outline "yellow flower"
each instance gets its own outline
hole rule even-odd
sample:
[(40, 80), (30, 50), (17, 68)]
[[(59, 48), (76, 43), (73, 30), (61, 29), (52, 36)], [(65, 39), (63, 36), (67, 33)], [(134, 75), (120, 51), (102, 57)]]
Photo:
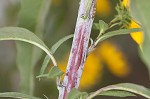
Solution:
[(106, 17), (110, 15), (112, 11), (111, 8), (112, 10), (112, 6), (109, 0), (97, 0), (97, 4), (96, 7), (97, 11), (96, 11), (99, 16)]
[(110, 42), (106, 41), (102, 43), (100, 47), (99, 45), (98, 52), (100, 56), (104, 62), (108, 67), (108, 68), (115, 76), (122, 77), (127, 76), (125, 75), (129, 74), (130, 71), (129, 66), (123, 54), (117, 47), (117, 46)]
[[(130, 34), (133, 40), (139, 45), (141, 45), (143, 41), (143, 32), (135, 32)], [(136, 23), (136, 22), (132, 20), (130, 24), (129, 28), (140, 28), (140, 25)]]

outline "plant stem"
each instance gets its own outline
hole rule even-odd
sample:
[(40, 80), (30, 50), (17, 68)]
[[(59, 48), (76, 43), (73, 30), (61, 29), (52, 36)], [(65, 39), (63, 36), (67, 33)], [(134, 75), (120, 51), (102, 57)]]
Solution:
[[(87, 55), (88, 49), (88, 45), (91, 32), (91, 30), (94, 18), (96, 7), (95, 9), (96, 0), (92, 0), (91, 6), (88, 1), (89, 0), (81, 0), (79, 9), (77, 21), (75, 30), (74, 37), (71, 50), (69, 59), (68, 63), (65, 77), (62, 84), (63, 85), (59, 90), (59, 99), (66, 99), (68, 94), (71, 90), (73, 88), (78, 88), (80, 83), (80, 79), (83, 71), (84, 65)], [(90, 6), (90, 9), (88, 10), (90, 10), (87, 14), (87, 6)], [(84, 14), (88, 15), (88, 17), (84, 18), (83, 17)]]

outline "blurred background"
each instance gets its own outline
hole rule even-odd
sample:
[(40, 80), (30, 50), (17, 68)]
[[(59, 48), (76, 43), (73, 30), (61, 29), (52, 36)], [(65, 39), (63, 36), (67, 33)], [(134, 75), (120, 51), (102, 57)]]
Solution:
[[(89, 56), (85, 64), (85, 68), (83, 74), (80, 85), (80, 90), (90, 92), (97, 90), (102, 87), (112, 84), (120, 83), (124, 83), (128, 82), (142, 85), (146, 87), (150, 87), (150, 81), (148, 75), (148, 71), (145, 65), (140, 58), (138, 53), (139, 45), (132, 39), (130, 35), (122, 35), (113, 37), (100, 43), (96, 50), (93, 51)], [(17, 26), (26, 28), (33, 32), (37, 35), (50, 47), (61, 38), (69, 34), (73, 34), (75, 26), (79, 4), (79, 0), (21, 0), (0, 0), (0, 27), (13, 26)], [(44, 96), (45, 95), (51, 99), (57, 99), (58, 93), (55, 83), (55, 79), (48, 79), (44, 78), (39, 81), (36, 77), (39, 73), (43, 60), (46, 54), (37, 48), (26, 43), (11, 41), (0, 41), (0, 92), (4, 92), (17, 91), (32, 95), (46, 99)], [(97, 8), (96, 17), (94, 22), (98, 22), (99, 20), (103, 20), (108, 23), (112, 20), (117, 13), (115, 9), (116, 4), (120, 1), (117, 0), (98, 0), (97, 4)], [(72, 41), (72, 38), (60, 46), (60, 47), (54, 55), (62, 71), (65, 71), (70, 50)], [(95, 39), (98, 34), (98, 31), (92, 29), (91, 37)], [(96, 97), (93, 99), (118, 99), (120, 98), (104, 97)], [(138, 95), (138, 97), (128, 97), (122, 99), (146, 99)], [(51, 65), (51, 62), (47, 70), (48, 71)], [(117, 27), (112, 29), (117, 29)], [(1, 99), (5, 98), (0, 98)]]

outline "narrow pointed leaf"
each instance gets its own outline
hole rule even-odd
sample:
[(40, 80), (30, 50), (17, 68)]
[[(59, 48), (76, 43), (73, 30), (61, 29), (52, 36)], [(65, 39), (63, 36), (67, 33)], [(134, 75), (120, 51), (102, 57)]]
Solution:
[[(61, 39), (51, 47), (51, 52), (54, 54), (60, 45), (62, 44), (67, 40), (73, 37), (73, 34), (66, 36)], [(46, 56), (43, 63), (40, 71), (40, 75), (44, 74), (45, 71), (47, 67), (50, 60), (50, 59), (47, 54)]]
[(57, 66), (53, 66), (50, 70), (48, 74), (48, 78), (53, 78), (58, 77), (62, 75), (63, 75), (63, 73)]
[(109, 32), (104, 34), (104, 35), (99, 38), (101, 42), (102, 41), (106, 39), (117, 35), (128, 34), (132, 33), (133, 32), (138, 32), (143, 30), (139, 28), (134, 28), (132, 29), (123, 29)]
[(48, 74), (42, 74), (38, 76), (35, 77), (38, 78), (48, 77)]
[(99, 23), (95, 23), (93, 24), (93, 28), (100, 31), (100, 33), (101, 33), (105, 32), (108, 28), (108, 24), (102, 20), (99, 20)]
[(63, 75), (63, 73), (57, 66), (53, 66), (50, 70), (48, 74), (43, 74), (45, 73), (38, 75), (40, 76), (35, 77), (38, 78), (46, 77), (50, 78), (61, 77), (59, 76)]
[(114, 91), (108, 91), (100, 93), (99, 95), (105, 96), (109, 96), (120, 97), (124, 97), (133, 96), (137, 96), (132, 93), (125, 91), (118, 91), (112, 90)]
[(86, 99), (90, 99), (104, 92), (106, 92), (111, 90), (115, 91), (114, 90), (118, 91), (117, 90), (121, 91), (125, 91), (140, 95), (146, 98), (150, 99), (150, 89), (142, 86), (140, 85), (129, 83), (120, 83), (122, 84), (111, 85), (100, 89), (90, 94), (88, 98)]
[(54, 53), (55, 53), (59, 46), (69, 39), (73, 37), (75, 35), (72, 34), (67, 36), (66, 36), (61, 39), (51, 47), (51, 52)]
[(49, 56), (47, 54), (46, 56), (43, 63), (40, 71), (40, 75), (44, 74), (45, 71), (47, 67), (50, 60)]
[(92, 28), (96, 30), (100, 30), (100, 28), (98, 23), (94, 23)]
[(81, 97), (83, 97), (80, 99), (87, 99), (85, 98), (89, 95), (87, 94), (89, 93), (83, 92), (78, 91), (75, 87), (74, 90), (73, 88), (69, 94), (67, 99), (77, 99)]
[(2, 98), (7, 97), (15, 98), (26, 99), (40, 99), (42, 98), (35, 97), (28, 95), (16, 92), (3, 92), (5, 93), (0, 93), (0, 97), (4, 97)]
[[(122, 83), (122, 84), (116, 84), (115, 86), (117, 86), (116, 89), (118, 89), (119, 90), (120, 89), (120, 90), (128, 91), (145, 97), (149, 99), (150, 99), (150, 89), (140, 85), (137, 85), (137, 84), (131, 84), (131, 83)], [(117, 88), (118, 87), (118, 88)]]
[(104, 40), (117, 35), (128, 34), (132, 33), (133, 32), (138, 32), (143, 30), (139, 28), (134, 28), (132, 29), (123, 29), (109, 32), (104, 34), (96, 41), (96, 45), (100, 42)]
[(108, 28), (108, 24), (102, 20), (99, 20), (99, 25), (100, 33), (104, 33)]
[(5, 28), (0, 28), (0, 40), (15, 40), (27, 42), (36, 46), (40, 48), (46, 52), (51, 58), (52, 56), (52, 55), (49, 49), (44, 43), (43, 41), (38, 38), (35, 34), (28, 30), (23, 28), (17, 27), (3, 27)]

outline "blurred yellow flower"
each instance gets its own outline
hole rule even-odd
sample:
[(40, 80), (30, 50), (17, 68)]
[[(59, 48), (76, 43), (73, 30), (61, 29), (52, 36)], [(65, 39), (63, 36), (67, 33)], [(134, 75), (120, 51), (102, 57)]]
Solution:
[(96, 7), (97, 11), (96, 12), (99, 16), (106, 17), (110, 15), (112, 11), (111, 8), (112, 10), (112, 6), (110, 0), (97, 0), (97, 4)]
[(102, 43), (100, 47), (99, 45), (98, 52), (100, 56), (103, 60), (103, 61), (108, 67), (108, 68), (111, 72), (113, 74), (119, 77), (123, 77), (130, 73), (129, 65), (126, 60), (122, 52), (120, 52), (122, 51), (118, 49), (117, 46), (110, 42), (106, 41)]
[(125, 7), (129, 7), (130, 1), (131, 0), (123, 0), (123, 2), (122, 2)]
[[(89, 55), (85, 63), (85, 67), (84, 68), (83, 73), (80, 84), (80, 89), (87, 89), (92, 87), (100, 81), (102, 74), (103, 68), (103, 64), (101, 63), (105, 63), (108, 67), (109, 71), (113, 74), (118, 77), (123, 77), (128, 75), (130, 71), (129, 65), (128, 64), (122, 52), (119, 49), (118, 50), (116, 45), (108, 41), (105, 41), (95, 50)], [(68, 57), (69, 55), (67, 54), (64, 59), (59, 62), (58, 65), (60, 69), (64, 72), (65, 72), (67, 64)]]
[(102, 66), (100, 58), (97, 56), (95, 52), (92, 52), (88, 57), (85, 63), (85, 65), (82, 76), (80, 84), (80, 89), (87, 89), (93, 86), (97, 83), (98, 83), (98, 82), (100, 79), (102, 75)]

